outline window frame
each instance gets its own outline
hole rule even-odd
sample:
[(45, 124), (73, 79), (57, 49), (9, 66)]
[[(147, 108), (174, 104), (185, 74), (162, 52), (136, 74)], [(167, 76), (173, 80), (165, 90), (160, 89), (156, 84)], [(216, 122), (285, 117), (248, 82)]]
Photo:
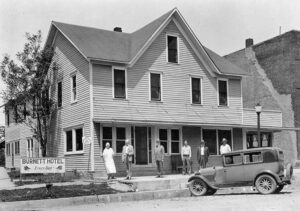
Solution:
[[(123, 142), (123, 145), (125, 145), (125, 141), (127, 137), (127, 127), (123, 126), (116, 125), (118, 126), (113, 127), (112, 134), (113, 132), (112, 139), (112, 143), (114, 143), (113, 146), (114, 144), (115, 148), (114, 152), (117, 154), (122, 154), (122, 150), (121, 152), (117, 152), (117, 142)], [(117, 134), (117, 128), (124, 128), (125, 130), (125, 139), (118, 139)], [(114, 135), (115, 137), (115, 144), (114, 141)], [(114, 134), (115, 132), (115, 136)]]
[[(84, 137), (84, 131), (85, 133), (84, 126), (85, 125), (80, 125), (78, 126), (67, 128), (64, 129), (64, 153), (65, 155), (82, 154), (84, 153), (84, 143), (82, 143), (82, 150), (76, 150), (76, 130), (78, 129), (82, 129), (82, 137)], [(67, 133), (68, 131), (72, 131), (72, 151), (67, 151)]]
[[(165, 149), (165, 155), (179, 155), (181, 154), (182, 144), (182, 127), (170, 127), (158, 126), (156, 130), (156, 139), (159, 139), (161, 142), (159, 135), (160, 129), (166, 129), (167, 131), (167, 149)], [(179, 130), (179, 153), (172, 153), (172, 143), (171, 130)], [(154, 141), (154, 149), (156, 143)]]
[[(217, 81), (217, 103), (219, 107), (229, 107), (229, 80), (224, 78), (218, 78)], [(219, 86), (219, 81), (225, 81), (227, 86), (226, 88), (228, 89), (226, 89), (227, 95), (227, 99), (226, 97), (227, 101), (227, 105), (220, 105), (220, 101)]]
[[(57, 82), (57, 91), (56, 95), (57, 99), (57, 106), (58, 108), (62, 108), (63, 106), (63, 81), (61, 80)], [(61, 83), (61, 104), (59, 107), (59, 83)]]
[(16, 140), (18, 141), (15, 141), (15, 146), (14, 151), (15, 149), (15, 155), (20, 155), (20, 140)]
[[(243, 153), (231, 153), (229, 154), (225, 154), (221, 157), (223, 157), (223, 162), (225, 167), (237, 166), (241, 166), (244, 165), (244, 157)], [(230, 156), (232, 157), (234, 156), (238, 156), (238, 154), (241, 158), (241, 163), (234, 163), (230, 164), (226, 163), (226, 158)]]
[[(78, 84), (77, 80), (78, 82), (77, 78), (78, 80), (77, 75), (77, 73), (75, 73), (77, 72), (73, 73), (70, 75), (70, 79), (71, 95), (71, 104), (76, 103), (78, 100), (78, 94), (77, 90), (78, 90), (77, 88)], [(73, 78), (76, 77), (75, 80), (76, 84), (75, 89), (74, 86), (73, 88), (74, 84)], [(76, 98), (74, 99), (74, 88), (75, 90), (76, 94), (75, 96)]]
[[(128, 100), (128, 90), (127, 73), (127, 68), (117, 66), (113, 66), (112, 69), (112, 98), (116, 100)], [(125, 72), (125, 98), (121, 97), (115, 97), (115, 82), (114, 78), (115, 74), (115, 70), (120, 70)]]
[[(173, 155), (180, 155), (181, 153), (181, 149), (182, 143), (181, 145), (182, 141), (182, 135), (181, 131), (183, 131), (179, 128), (172, 128), (168, 129), (170, 130), (170, 154)], [(172, 142), (179, 142), (178, 143), (179, 145), (179, 152), (177, 153), (173, 153), (172, 150)], [(179, 134), (179, 138), (178, 141), (177, 140), (173, 140), (172, 137), (172, 130), (178, 130)]]
[[(163, 81), (162, 83), (163, 79), (163, 73), (161, 72), (154, 71), (150, 71), (149, 74), (149, 102), (163, 102)], [(160, 99), (158, 100), (152, 100), (152, 91), (151, 78), (151, 74), (156, 74), (160, 75)]]
[[(199, 76), (196, 76), (190, 75), (190, 103), (193, 105), (203, 105), (203, 77)], [(199, 103), (194, 103), (193, 100), (193, 82), (192, 84), (193, 79), (199, 79), (200, 81), (200, 94), (201, 94), (200, 98), (201, 102)]]
[[(169, 64), (180, 64), (180, 58), (179, 54), (180, 56), (179, 45), (179, 34), (173, 33), (168, 32), (167, 34), (166, 32), (166, 39), (165, 37), (166, 41), (166, 62)], [(171, 37), (176, 37), (177, 41), (177, 62), (170, 62), (169, 59), (169, 54), (168, 39), (169, 35)]]

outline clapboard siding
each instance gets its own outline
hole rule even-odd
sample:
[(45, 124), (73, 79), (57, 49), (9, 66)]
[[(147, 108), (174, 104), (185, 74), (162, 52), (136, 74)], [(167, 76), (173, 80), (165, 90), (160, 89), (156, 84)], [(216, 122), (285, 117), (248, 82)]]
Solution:
[[(260, 121), (261, 127), (282, 127), (282, 112), (280, 111), (273, 111), (263, 110), (261, 114), (260, 115)], [(244, 109), (243, 112), (243, 124), (249, 126), (257, 126), (257, 115), (254, 109)]]
[[(204, 69), (202, 64), (196, 56), (186, 40), (181, 34), (174, 23), (172, 21), (161, 34), (155, 40), (132, 68), (127, 69), (128, 81), (128, 100), (118, 100), (112, 99), (112, 70), (111, 66), (93, 65), (94, 91), (94, 118), (101, 120), (114, 120), (161, 121), (176, 122), (205, 123), (212, 124), (217, 123), (222, 124), (226, 123), (231, 124), (242, 124), (241, 81), (238, 79), (229, 79), (229, 107), (217, 107), (217, 78), (211, 77), (207, 70)], [(162, 72), (162, 94), (163, 102), (149, 102), (149, 71)], [(179, 64), (171, 64), (166, 62), (166, 33), (175, 33), (179, 35), (179, 41), (180, 45), (179, 52)], [(190, 75), (203, 77), (203, 106), (191, 105), (190, 80)]]
[[(62, 81), (63, 91), (62, 98), (63, 106), (53, 115), (52, 119), (50, 137), (51, 142), (49, 144), (49, 156), (62, 157), (66, 158), (66, 171), (75, 170), (90, 170), (91, 166), (90, 159), (90, 144), (84, 145), (84, 153), (77, 155), (64, 155), (64, 133), (65, 129), (82, 125), (84, 136), (89, 137), (90, 135), (90, 111), (89, 78), (89, 64), (75, 48), (70, 43), (62, 34), (58, 32), (56, 38), (54, 45), (55, 55), (55, 60), (59, 67), (58, 72), (52, 75), (53, 83), (51, 94), (55, 101), (57, 96), (56, 86), (58, 81)], [(77, 85), (77, 102), (72, 104), (71, 103), (71, 75), (76, 73)]]

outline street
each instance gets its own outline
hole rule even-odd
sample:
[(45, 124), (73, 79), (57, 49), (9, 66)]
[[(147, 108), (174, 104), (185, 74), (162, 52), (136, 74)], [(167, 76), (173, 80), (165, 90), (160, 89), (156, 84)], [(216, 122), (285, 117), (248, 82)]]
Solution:
[(103, 203), (86, 205), (73, 206), (47, 209), (44, 210), (71, 211), (106, 210), (113, 211), (127, 210), (134, 211), (166, 210), (175, 210), (179, 211), (196, 210), (240, 210), (251, 211), (255, 210), (270, 211), (296, 211), (300, 210), (300, 178), (298, 174), (295, 180), (293, 180), (293, 184), (289, 186), (286, 186), (280, 194), (262, 195), (255, 192), (236, 193), (228, 194), (221, 194), (217, 192), (214, 196), (192, 197), (167, 199), (148, 201), (127, 202), (104, 204)]

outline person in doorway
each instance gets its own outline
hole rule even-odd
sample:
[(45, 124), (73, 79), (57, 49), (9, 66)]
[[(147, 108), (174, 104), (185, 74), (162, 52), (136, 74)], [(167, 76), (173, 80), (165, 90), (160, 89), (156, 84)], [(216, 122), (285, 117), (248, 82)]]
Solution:
[(205, 141), (203, 140), (201, 140), (200, 145), (197, 149), (197, 159), (199, 166), (199, 171), (202, 168), (206, 168), (206, 165), (208, 161), (209, 153), (209, 149), (206, 145), (205, 147)]
[(107, 141), (106, 146), (103, 152), (103, 156), (104, 162), (108, 177), (108, 181), (110, 179), (114, 179), (114, 177), (116, 173), (116, 169), (113, 157), (114, 156), (114, 152), (112, 148), (111, 148), (109, 143)]
[(128, 139), (125, 140), (125, 145), (123, 146), (122, 155), (122, 162), (125, 163), (126, 166), (126, 170), (127, 174), (126, 179), (131, 179), (132, 173), (131, 167), (132, 165), (133, 158), (134, 152), (133, 147), (130, 143), (130, 140)]
[(231, 148), (229, 144), (228, 146), (228, 143), (226, 142), (228, 142), (226, 138), (223, 138), (222, 141), (222, 145), (220, 147), (220, 152), (221, 156), (222, 154), (231, 152)]
[(162, 177), (163, 164), (165, 151), (163, 146), (160, 144), (160, 140), (157, 140), (156, 143), (155, 151), (154, 153), (157, 169), (158, 174), (157, 177)]
[(191, 172), (191, 167), (190, 162), (192, 154), (191, 152), (191, 148), (188, 144), (187, 140), (184, 141), (184, 146), (183, 144), (181, 154), (183, 165), (183, 170), (182, 168), (183, 172), (181, 172), (185, 175), (186, 173), (190, 174)]

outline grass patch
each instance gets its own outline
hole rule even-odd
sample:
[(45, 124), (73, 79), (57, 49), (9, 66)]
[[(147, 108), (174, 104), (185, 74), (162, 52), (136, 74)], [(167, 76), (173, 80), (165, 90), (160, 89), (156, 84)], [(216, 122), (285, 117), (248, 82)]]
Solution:
[(64, 198), (81, 196), (96, 195), (112, 194), (125, 192), (123, 191), (119, 191), (111, 188), (105, 183), (99, 184), (95, 184), (91, 183), (90, 185), (79, 185), (57, 186), (53, 186), (51, 189), (51, 194), (47, 191), (46, 187), (30, 189), (30, 188), (10, 190), (0, 190), (0, 201), (3, 202), (19, 201), (34, 200), (44, 199), (57, 198)]

